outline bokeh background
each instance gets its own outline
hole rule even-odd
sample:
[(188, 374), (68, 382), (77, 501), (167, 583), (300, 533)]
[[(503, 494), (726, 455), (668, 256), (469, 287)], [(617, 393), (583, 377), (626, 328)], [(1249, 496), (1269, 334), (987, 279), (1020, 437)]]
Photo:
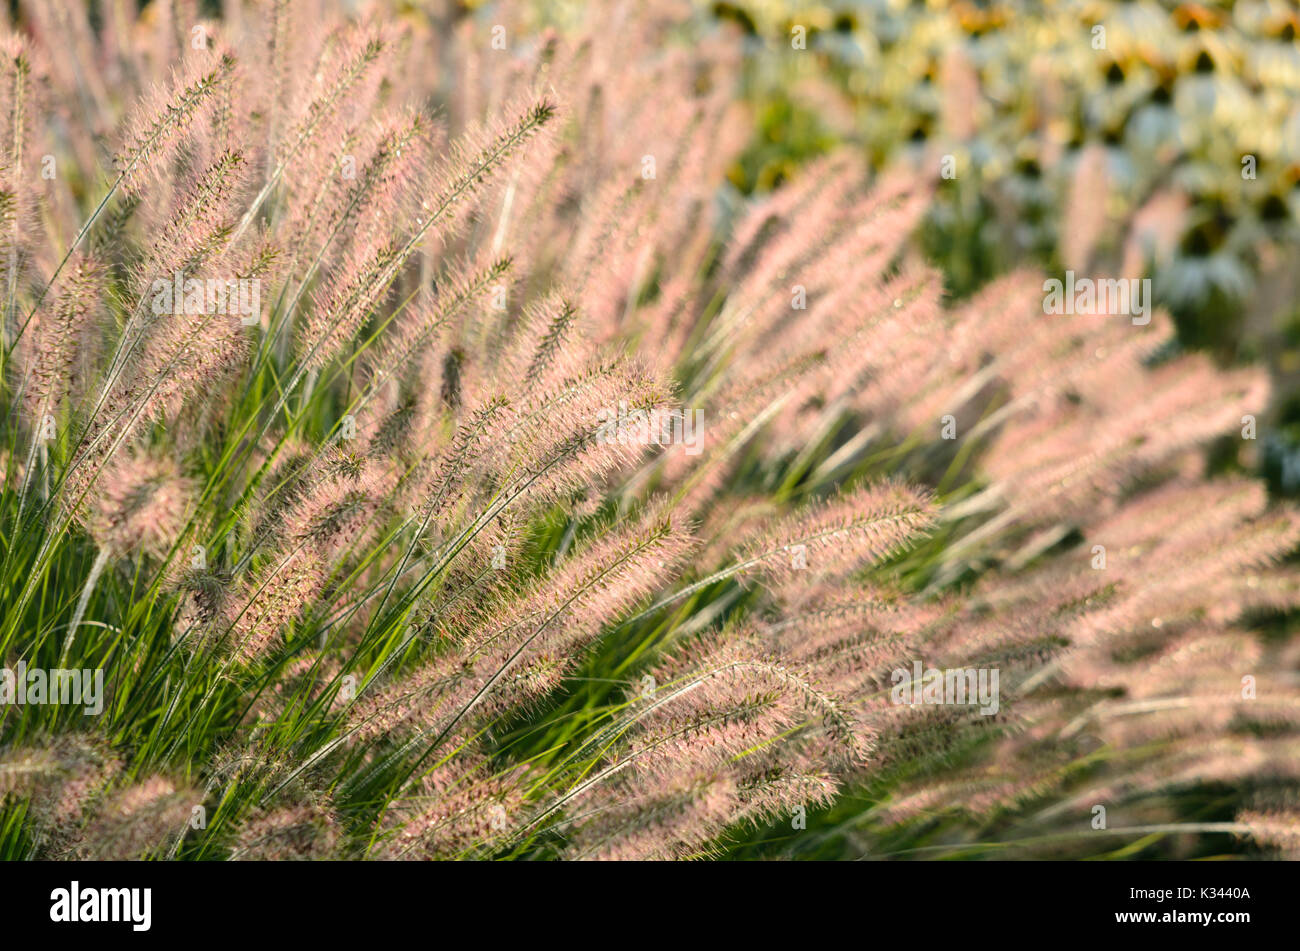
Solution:
[[(1175, 316), (1182, 346), (1211, 349), (1220, 361), (1266, 361), (1278, 384), (1256, 464), (1280, 494), (1300, 493), (1300, 309), (1297, 305), (1297, 219), (1300, 215), (1300, 7), (1282, 0), (1203, 4), (1077, 0), (1064, 3), (957, 3), (870, 0), (846, 4), (746, 3), (712, 5), (714, 15), (736, 23), (749, 35), (749, 90), (758, 109), (758, 133), (732, 178), (745, 191), (775, 187), (800, 163), (841, 141), (856, 144), (878, 166), (903, 159), (937, 165), (936, 156), (953, 155), (957, 177), (940, 180), (935, 206), (919, 241), (944, 273), (953, 296), (964, 296), (1014, 266), (1031, 261), (1052, 272), (1086, 266), (1079, 258), (1080, 235), (1096, 235), (1091, 262), (1112, 273), (1128, 270), (1136, 248), (1159, 305)], [(806, 52), (792, 47), (796, 26), (807, 26)]]
[[(1168, 0), (860, 0), (827, 3), (790, 0), (690, 3), (705, 43), (711, 29), (736, 29), (745, 35), (744, 89), (754, 111), (754, 138), (730, 171), (731, 184), (744, 195), (776, 190), (807, 162), (845, 143), (860, 149), (876, 170), (906, 161), (936, 176), (936, 201), (916, 242), (927, 258), (944, 271), (948, 293), (958, 300), (1018, 265), (1057, 273), (1068, 268), (1151, 278), (1156, 302), (1175, 317), (1181, 346), (1211, 351), (1221, 363), (1264, 362), (1275, 380), (1275, 393), (1252, 464), (1278, 495), (1300, 496), (1300, 19), (1300, 7), (1287, 0), (1191, 3)], [(541, 3), (538, 17), (562, 22), (580, 3)], [(941, 164), (948, 155), (956, 175), (942, 178)]]
[[(749, 37), (747, 88), (756, 108), (757, 136), (733, 172), (733, 181), (743, 192), (775, 188), (801, 164), (841, 142), (856, 145), (878, 167), (904, 160), (938, 169), (942, 156), (952, 156), (956, 177), (938, 180), (937, 199), (919, 239), (929, 259), (942, 268), (951, 294), (961, 298), (1010, 268), (1029, 262), (1055, 273), (1072, 266), (1152, 278), (1156, 302), (1175, 317), (1182, 346), (1210, 349), (1221, 362), (1265, 361), (1276, 382), (1275, 396), (1255, 463), (1281, 495), (1300, 494), (1300, 228), (1300, 7), (1283, 0), (1211, 3), (1099, 0), (1020, 2), (866, 0), (846, 4), (755, 0), (710, 6), (711, 15), (738, 25)], [(793, 48), (800, 27), (806, 27), (806, 50)]]

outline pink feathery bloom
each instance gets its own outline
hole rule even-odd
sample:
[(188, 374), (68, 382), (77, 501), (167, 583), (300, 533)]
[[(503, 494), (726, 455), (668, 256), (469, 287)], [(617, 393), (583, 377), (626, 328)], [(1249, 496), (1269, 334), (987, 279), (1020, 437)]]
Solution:
[(683, 528), (651, 513), (639, 523), (595, 542), (570, 556), (551, 577), (532, 585), (478, 620), (474, 633), (464, 637), (455, 654), (442, 656), (358, 704), (350, 716), (361, 738), (387, 732), (412, 719), (444, 730), (461, 721), (479, 722), (531, 704), (554, 688), (603, 628), (665, 585), (692, 544)]
[(816, 576), (849, 574), (860, 566), (882, 560), (904, 549), (928, 530), (935, 518), (935, 505), (928, 493), (896, 482), (886, 482), (862, 487), (769, 526), (757, 533), (740, 548), (738, 559), (744, 573), (761, 572), (779, 577), (808, 568)]
[(41, 425), (46, 414), (57, 418), (64, 399), (73, 393), (82, 364), (95, 350), (94, 322), (104, 286), (103, 270), (100, 263), (90, 258), (80, 257), (66, 269), (60, 279), (57, 291), (43, 301), (28, 332), (34, 356), (29, 359), (23, 399), (28, 415), (34, 426)]
[(235, 861), (267, 861), (318, 860), (332, 857), (339, 839), (339, 833), (334, 816), (323, 808), (313, 805), (293, 805), (259, 812), (243, 822), (239, 828), (229, 857)]
[(1094, 251), (1107, 224), (1106, 212), (1109, 183), (1106, 165), (1107, 157), (1105, 148), (1091, 144), (1080, 153), (1071, 183), (1070, 190), (1062, 216), (1063, 225), (1060, 239), (1062, 260), (1066, 267), (1081, 273), (1089, 273)]
[(211, 108), (221, 84), (228, 82), (235, 67), (235, 58), (228, 53), (211, 52), (205, 55), (196, 54), (186, 57), (183, 68), (175, 73), (167, 87), (157, 87), (135, 107), (127, 126), (128, 130), (118, 153), (116, 161), (126, 189), (142, 191), (150, 181), (165, 173), (167, 165), (183, 145), (185, 132)]
[(194, 502), (194, 486), (180, 472), (176, 462), (169, 457), (146, 455), (121, 456), (102, 474), (88, 508), (87, 520), (89, 530), (102, 546), (124, 555), (140, 552), (156, 557), (163, 557), (180, 541)]
[(1268, 811), (1248, 810), (1237, 814), (1236, 822), (1248, 827), (1247, 835), (1266, 847), (1278, 849), (1286, 858), (1294, 858), (1300, 854), (1300, 815), (1294, 810), (1274, 810)]
[(519, 821), (524, 802), (523, 771), (516, 769), (503, 774), (495, 771), (490, 760), (468, 752), (450, 763), (434, 767), (409, 793), (398, 800), (385, 818), (385, 834), (376, 855), (381, 859), (414, 860), (472, 858), (490, 855), (493, 847), (506, 841), (509, 834)]
[(979, 77), (973, 65), (959, 46), (949, 49), (943, 60), (940, 76), (942, 126), (954, 140), (965, 141), (974, 136), (979, 119), (980, 97)]
[(297, 618), (322, 596), (336, 562), (374, 537), (379, 527), (375, 518), (391, 485), (391, 477), (358, 460), (355, 466), (333, 466), (326, 460), (321, 466), (322, 475), (282, 512), (276, 532), (276, 543), (260, 569), (224, 605), (229, 625), (229, 647), (240, 660), (249, 663), (269, 652), (284, 627)]
[(79, 842), (74, 848), (76, 857), (95, 860), (131, 860), (159, 854), (178, 842), (188, 829), (194, 806), (202, 804), (202, 794), (180, 786), (161, 776), (152, 776), (110, 795), (97, 807)]

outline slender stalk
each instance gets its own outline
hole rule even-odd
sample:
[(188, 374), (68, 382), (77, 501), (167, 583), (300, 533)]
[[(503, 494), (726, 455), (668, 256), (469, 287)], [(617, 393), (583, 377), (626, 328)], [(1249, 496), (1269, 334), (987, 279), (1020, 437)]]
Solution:
[(99, 549), (82, 589), (73, 617), (68, 629), (60, 656), (60, 667), (66, 662), (76, 633), (84, 618), (90, 599), (100, 577), (106, 566), (111, 555), (111, 550), (107, 545)]

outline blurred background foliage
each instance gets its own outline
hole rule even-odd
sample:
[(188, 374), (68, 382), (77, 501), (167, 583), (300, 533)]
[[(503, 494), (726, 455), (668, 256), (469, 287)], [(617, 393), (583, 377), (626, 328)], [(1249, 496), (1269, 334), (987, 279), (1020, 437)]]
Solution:
[[(944, 271), (949, 293), (959, 299), (1015, 266), (1035, 266), (1057, 274), (1066, 268), (1151, 277), (1156, 302), (1175, 316), (1182, 345), (1211, 350), (1221, 361), (1267, 361), (1277, 383), (1275, 402), (1262, 426), (1257, 462), (1277, 492), (1300, 494), (1300, 241), (1300, 7), (1283, 0), (1207, 3), (1052, 0), (862, 0), (824, 4), (787, 0), (741, 0), (711, 4), (710, 14), (746, 33), (746, 91), (756, 110), (756, 137), (732, 171), (732, 183), (745, 194), (775, 189), (804, 163), (842, 143), (860, 148), (876, 168), (904, 161), (935, 175), (936, 200), (919, 240), (928, 258)], [(1079, 259), (1079, 245), (1098, 252)], [(940, 173), (946, 156), (952, 178)]]

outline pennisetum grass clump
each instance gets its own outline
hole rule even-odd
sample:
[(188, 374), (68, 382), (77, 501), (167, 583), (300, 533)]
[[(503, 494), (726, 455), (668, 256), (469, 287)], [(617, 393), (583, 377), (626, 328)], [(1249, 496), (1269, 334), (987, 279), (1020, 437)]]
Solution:
[[(1265, 408), (1265, 379), (1172, 348), (1170, 322), (1044, 315), (1038, 275), (1014, 273), (955, 305), (908, 241), (930, 199), (927, 178), (903, 167), (872, 176), (848, 153), (823, 158), (764, 200), (718, 201), (746, 128), (728, 35), (694, 45), (648, 2), (595, 7), (581, 30), (511, 34), (505, 50), (475, 17), (456, 27), (376, 3), (364, 22), (314, 0), (289, 0), (206, 25), (208, 44), (187, 48), (185, 24), (117, 4), (108, 27), (68, 3), (0, 36), (0, 286), (6, 294), (0, 428), (0, 657), (6, 667), (102, 669), (106, 692), (97, 717), (64, 704), (0, 704), (0, 855), (186, 859), (661, 858), (902, 852), (918, 840), (955, 851), (1066, 842), (1068, 854), (1097, 855), (1114, 846), (1077, 836), (1098, 801), (1139, 831), (1186, 829), (1212, 848), (1294, 849), (1300, 734), (1295, 644), (1256, 630), (1298, 606), (1300, 583), (1284, 559), (1300, 539), (1300, 518), (1241, 473), (1206, 476), (1204, 448), (1236, 458), (1245, 417)], [(998, 696), (899, 703), (894, 690), (915, 667), (998, 673)], [(1237, 822), (1186, 824), (1178, 795), (1202, 782), (1232, 783)], [(44, 44), (66, 18), (86, 57), (80, 74)]]

